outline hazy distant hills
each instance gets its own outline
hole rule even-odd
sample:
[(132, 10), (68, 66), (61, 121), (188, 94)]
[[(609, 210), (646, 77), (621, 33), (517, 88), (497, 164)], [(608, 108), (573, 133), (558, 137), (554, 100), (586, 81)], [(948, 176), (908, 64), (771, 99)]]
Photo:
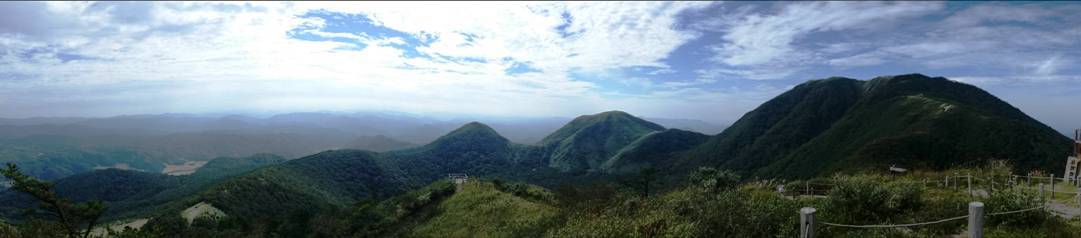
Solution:
[[(445, 120), (398, 113), (313, 113), (281, 114), (263, 118), (236, 115), (220, 116), (188, 114), (137, 115), (103, 118), (48, 118), (0, 119), (0, 162), (13, 162), (23, 166), (24, 170), (39, 178), (54, 179), (94, 169), (111, 167), (153, 172), (162, 170), (166, 164), (181, 164), (188, 161), (203, 161), (222, 156), (238, 157), (261, 153), (277, 154), (287, 158), (296, 158), (332, 149), (356, 149), (382, 152), (408, 148), (426, 144), (468, 122), (458, 119)], [(571, 119), (565, 118), (493, 118), (490, 125), (511, 141), (523, 144), (534, 144)], [(666, 122), (685, 128), (700, 128), (714, 130), (719, 127), (702, 121), (677, 119), (662, 119)]]

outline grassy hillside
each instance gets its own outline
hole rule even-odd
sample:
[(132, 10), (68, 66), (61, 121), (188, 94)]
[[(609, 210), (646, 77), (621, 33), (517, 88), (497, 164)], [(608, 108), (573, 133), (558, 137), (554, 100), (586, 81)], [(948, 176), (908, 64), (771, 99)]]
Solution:
[(890, 165), (912, 168), (937, 169), (978, 165), (994, 159), (1009, 160), (1020, 171), (1038, 170), (1057, 171), (1062, 169), (1061, 159), (1068, 154), (1070, 146), (1067, 138), (979, 88), (943, 78), (934, 78), (915, 74), (876, 78), (868, 81), (837, 78), (809, 81), (781, 95), (750, 112), (730, 127), (690, 153), (684, 166), (714, 165), (760, 177), (809, 177), (841, 171), (857, 171), (865, 169), (882, 169)]
[(550, 151), (549, 166), (565, 172), (597, 171), (603, 163), (613, 156), (626, 146), (645, 134), (665, 129), (661, 126), (641, 119), (620, 111), (611, 111), (598, 114), (582, 116), (576, 118), (563, 127), (543, 139), (540, 144)]
[(834, 122), (842, 117), (861, 95), (861, 81), (844, 78), (830, 78), (806, 82), (768, 101), (745, 115), (723, 132), (697, 148), (692, 153), (688, 162), (691, 168), (704, 164), (717, 165), (739, 171), (751, 170), (765, 166), (796, 149), (831, 127)]
[[(446, 179), (382, 200), (362, 200), (348, 206), (299, 212), (281, 209), (277, 212), (288, 219), (283, 222), (246, 220), (234, 214), (219, 220), (198, 220), (190, 225), (171, 226), (167, 219), (155, 217), (140, 231), (128, 231), (129, 237), (169, 237), (181, 234), (187, 237), (793, 237), (799, 234), (798, 210), (803, 207), (815, 207), (818, 221), (846, 224), (902, 224), (932, 221), (967, 214), (966, 204), (972, 201), (984, 202), (987, 212), (1017, 211), (1041, 204), (1035, 191), (1023, 185), (1010, 188), (997, 185), (994, 191), (972, 197), (965, 189), (934, 183), (919, 185), (925, 179), (939, 180), (954, 174), (970, 174), (977, 178), (1006, 179), (1010, 169), (1005, 162), (991, 165), (972, 169), (943, 171), (917, 171), (904, 175), (889, 175), (882, 173), (865, 173), (816, 178), (812, 181), (790, 181), (766, 180), (741, 183), (723, 173), (701, 173), (712, 169), (701, 169), (686, 178), (683, 183), (669, 191), (645, 195), (610, 184), (580, 185), (560, 188), (552, 192), (537, 186), (476, 178), (458, 187)], [(984, 227), (990, 237), (1076, 237), (1081, 234), (1081, 223), (1056, 216), (1049, 210), (1033, 210), (1025, 212), (988, 217)], [(816, 225), (816, 233), (823, 237), (945, 237), (963, 233), (966, 225), (963, 220), (903, 229), (857, 229)], [(808, 196), (795, 189), (782, 194), (774, 190), (777, 186), (796, 187), (807, 182), (816, 183), (814, 196)], [(988, 189), (990, 184), (975, 182), (973, 188)], [(1068, 201), (1060, 197), (1056, 202)]]
[[(174, 176), (136, 171), (112, 169), (97, 170), (72, 176), (57, 180), (54, 184), (57, 194), (78, 201), (100, 200), (106, 202), (109, 208), (104, 216), (108, 219), (129, 216), (151, 211), (162, 205), (204, 190), (213, 184), (260, 167), (283, 162), (284, 158), (266, 153), (243, 158), (220, 158), (212, 160), (191, 175)], [(0, 210), (4, 217), (18, 216), (18, 210), (37, 206), (37, 202), (23, 194), (8, 190), (0, 193)]]
[(669, 129), (667, 130), (654, 132), (643, 136), (626, 146), (610, 159), (605, 162), (601, 167), (604, 171), (611, 173), (637, 173), (643, 168), (657, 164), (673, 163), (670, 161), (664, 161), (668, 159), (678, 158), (681, 153), (701, 144), (707, 140), (709, 136), (694, 132), (675, 129)]
[(258, 217), (275, 213), (270, 211), (316, 210), (331, 204), (348, 204), (358, 198), (375, 197), (384, 197), (405, 191), (408, 187), (394, 174), (388, 173), (379, 166), (373, 152), (350, 150), (335, 150), (321, 153), (289, 161), (279, 165), (262, 168), (215, 185), (211, 188), (183, 201), (179, 207), (184, 207), (201, 202), (209, 203), (231, 215)]
[(551, 198), (551, 193), (535, 186), (524, 185), (522, 195), (517, 195), (491, 182), (472, 181), (462, 185), (451, 195), (423, 207), (423, 211), (416, 211), (410, 215), (399, 218), (390, 230), (389, 236), (418, 237), (536, 237), (542, 235), (547, 227), (558, 221), (559, 212), (552, 200), (538, 199), (537, 197)]

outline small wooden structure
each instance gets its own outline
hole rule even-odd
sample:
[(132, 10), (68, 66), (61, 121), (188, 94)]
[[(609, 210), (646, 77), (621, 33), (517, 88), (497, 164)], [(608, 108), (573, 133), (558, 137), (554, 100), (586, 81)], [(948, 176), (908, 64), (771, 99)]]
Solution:
[(457, 185), (460, 185), (468, 181), (468, 177), (466, 174), (462, 173), (452, 173), (447, 175), (448, 179), (449, 179)]

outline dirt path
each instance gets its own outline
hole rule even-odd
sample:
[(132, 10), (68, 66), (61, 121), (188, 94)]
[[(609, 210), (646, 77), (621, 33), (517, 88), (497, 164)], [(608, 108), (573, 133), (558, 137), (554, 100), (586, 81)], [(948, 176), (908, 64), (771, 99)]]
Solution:
[(1051, 213), (1067, 219), (1072, 219), (1076, 217), (1081, 216), (1081, 207), (1079, 207), (1057, 201), (1052, 201), (1048, 203), (1048, 209), (1054, 212)]

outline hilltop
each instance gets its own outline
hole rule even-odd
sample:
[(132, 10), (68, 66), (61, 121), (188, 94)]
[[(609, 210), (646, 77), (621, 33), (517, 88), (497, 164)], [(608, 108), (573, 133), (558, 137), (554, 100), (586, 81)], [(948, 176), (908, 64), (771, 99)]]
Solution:
[(974, 166), (995, 159), (1011, 161), (1019, 171), (1039, 170), (1058, 171), (1062, 169), (1061, 159), (1069, 153), (1069, 139), (1005, 102), (974, 86), (938, 77), (912, 74), (880, 77), (865, 81), (837, 77), (806, 82), (765, 103), (742, 117), (730, 127), (690, 153), (687, 166), (710, 165), (734, 170), (760, 177), (809, 177), (841, 171), (851, 171), (895, 165), (909, 168), (940, 169), (962, 166)]

